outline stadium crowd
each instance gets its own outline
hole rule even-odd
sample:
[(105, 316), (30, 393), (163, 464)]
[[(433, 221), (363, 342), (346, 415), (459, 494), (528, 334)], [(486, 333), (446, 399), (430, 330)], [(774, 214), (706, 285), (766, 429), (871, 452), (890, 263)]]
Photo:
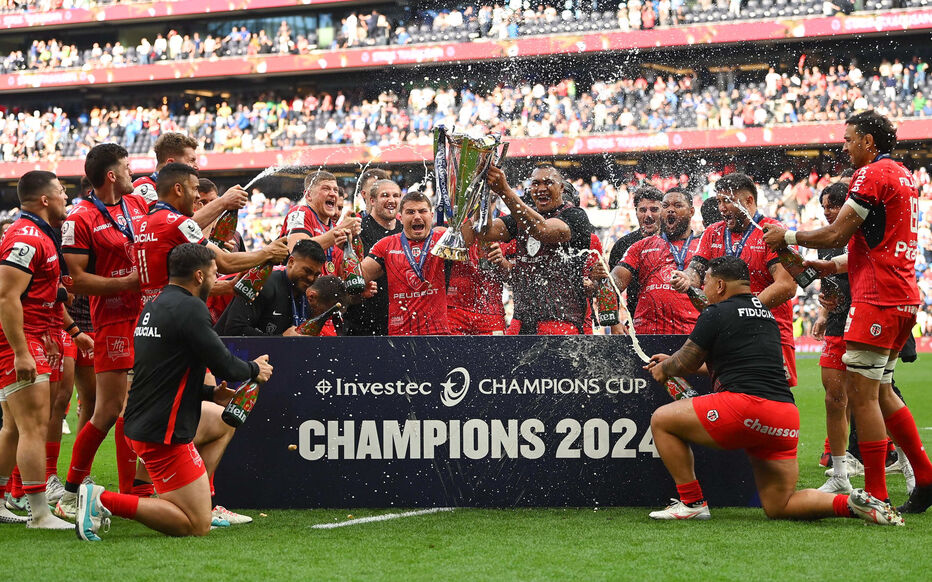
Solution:
[(587, 90), (580, 90), (571, 77), (551, 85), (527, 81), (490, 88), (438, 86), (416, 86), (405, 92), (385, 91), (371, 98), (361, 91), (313, 92), (288, 95), (269, 93), (237, 96), (229, 99), (183, 95), (162, 97), (158, 102), (102, 105), (83, 111), (66, 111), (54, 105), (44, 111), (10, 108), (0, 120), (0, 156), (3, 161), (55, 159), (62, 157), (81, 157), (98, 142), (117, 141), (133, 153), (147, 153), (161, 132), (182, 130), (198, 138), (206, 151), (227, 152), (257, 151), (326, 144), (376, 145), (384, 147), (400, 144), (431, 144), (431, 128), (440, 124), (466, 131), (473, 129), (497, 132), (513, 137), (575, 136), (605, 132), (665, 131), (670, 129), (746, 127), (842, 119), (851, 113), (872, 108), (895, 119), (932, 115), (932, 79), (928, 74), (928, 62), (918, 58), (883, 60), (875, 67), (861, 69), (857, 64), (803, 67), (780, 74), (772, 68), (755, 82), (737, 83), (730, 77), (704, 83), (695, 74), (675, 75), (646, 72), (639, 76), (595, 81)]

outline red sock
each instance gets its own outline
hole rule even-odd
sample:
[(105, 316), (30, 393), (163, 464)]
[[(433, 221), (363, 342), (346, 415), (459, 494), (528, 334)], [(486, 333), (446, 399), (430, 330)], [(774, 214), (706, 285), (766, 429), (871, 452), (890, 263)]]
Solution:
[(841, 517), (854, 517), (848, 505), (848, 495), (839, 494), (834, 497), (833, 502), (833, 510), (836, 516)]
[(932, 484), (932, 465), (920, 439), (917, 427), (909, 408), (905, 406), (885, 419), (885, 426), (906, 455), (915, 473), (917, 486), (926, 486)]
[(151, 497), (155, 492), (153, 483), (138, 482), (132, 486), (130, 494), (137, 497)]
[(886, 440), (881, 441), (859, 442), (859, 446), (863, 462), (865, 474), (865, 490), (872, 495), (881, 501), (885, 500), (889, 497), (886, 486), (885, 476)]
[(46, 492), (46, 482), (43, 482), (37, 483), (32, 483), (24, 484), (22, 488), (25, 495), (32, 495)]
[(824, 444), (824, 450), (823, 452), (827, 454), (831, 454), (831, 451), (828, 437), (826, 437)]
[(46, 442), (46, 480), (52, 475), (57, 475), (57, 466), (60, 453), (61, 442)]
[(127, 494), (105, 491), (101, 493), (100, 500), (103, 505), (114, 515), (128, 519), (134, 519), (138, 509), (139, 497)]
[(691, 504), (703, 500), (704, 498), (701, 487), (697, 479), (692, 482), (676, 486), (680, 500), (685, 504)]
[(15, 466), (11, 477), (11, 481), (12, 485), (11, 490), (11, 495), (16, 498), (21, 498), (24, 494), (23, 486), (20, 473), (18, 466)]
[(71, 462), (66, 481), (74, 485), (79, 485), (90, 473), (94, 457), (106, 434), (88, 421), (78, 433), (73, 446)]
[(137, 456), (131, 448), (124, 434), (124, 419), (121, 417), (117, 419), (114, 428), (114, 436), (116, 444), (116, 450), (119, 490), (122, 493), (130, 493), (133, 488), (133, 481), (135, 477), (136, 469)]
[(215, 496), (214, 480), (214, 476), (212, 473), (210, 476), (209, 474), (209, 479), (210, 493), (211, 497)]

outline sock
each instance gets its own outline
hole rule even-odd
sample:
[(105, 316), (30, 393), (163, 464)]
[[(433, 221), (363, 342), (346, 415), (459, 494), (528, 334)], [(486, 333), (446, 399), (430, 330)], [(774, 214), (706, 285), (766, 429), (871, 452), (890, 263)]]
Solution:
[(16, 498), (21, 498), (24, 494), (23, 484), (21, 478), (18, 466), (15, 466), (11, 477), (11, 481), (12, 485), (11, 490), (11, 495)]
[(676, 486), (680, 499), (683, 503), (689, 505), (703, 500), (704, 498), (701, 487), (697, 479), (692, 482)]
[(32, 519), (35, 520), (50, 515), (46, 493), (46, 484), (44, 481), (39, 483), (31, 482), (23, 482), (23, 489), (28, 501), (29, 507), (29, 513)]
[(138, 479), (134, 479), (130, 494), (137, 497), (151, 497), (154, 493), (154, 484), (149, 482), (143, 481)]
[(889, 498), (886, 486), (885, 473), (886, 440), (879, 441), (861, 441), (859, 444), (863, 460), (865, 475), (865, 490), (878, 499), (883, 501)]
[(824, 444), (824, 448), (823, 453), (830, 453), (831, 451), (829, 441), (830, 440), (826, 437)]
[(905, 454), (913, 468), (915, 474), (917, 486), (927, 486), (932, 484), (932, 465), (920, 439), (914, 419), (908, 407), (905, 406), (885, 419), (885, 423), (888, 430)]
[(2, 491), (5, 493), (9, 483), (9, 477), (0, 477), (0, 491)]
[(843, 455), (841, 456), (832, 456), (832, 462), (833, 476), (839, 478), (844, 479), (848, 479), (847, 470), (847, 466), (845, 460), (846, 457)]
[(127, 494), (105, 491), (101, 493), (100, 500), (103, 505), (114, 515), (128, 519), (134, 519), (138, 509), (139, 497)]
[(116, 450), (119, 490), (122, 493), (130, 493), (133, 488), (133, 480), (135, 476), (137, 457), (134, 451), (130, 447), (128, 442), (124, 434), (124, 419), (121, 417), (117, 419), (114, 428), (114, 436), (116, 444)]
[(75, 440), (72, 452), (71, 463), (67, 476), (65, 486), (66, 491), (76, 493), (79, 485), (90, 473), (94, 457), (106, 434), (88, 421), (79, 432)]
[(61, 442), (47, 442), (46, 445), (46, 480), (52, 475), (57, 475), (57, 466), (60, 453)]
[(841, 517), (855, 517), (850, 510), (848, 503), (849, 495), (840, 494), (834, 496), (833, 503), (833, 510), (836, 516)]
[(210, 476), (209, 474), (209, 479), (210, 493), (211, 497), (215, 496), (214, 480), (214, 476), (212, 473)]

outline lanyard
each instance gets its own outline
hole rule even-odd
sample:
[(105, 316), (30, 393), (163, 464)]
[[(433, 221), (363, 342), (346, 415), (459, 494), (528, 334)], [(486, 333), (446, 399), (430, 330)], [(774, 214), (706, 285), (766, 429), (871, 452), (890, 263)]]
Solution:
[(420, 280), (424, 281), (423, 268), (427, 258), (428, 252), (432, 237), (432, 229), (431, 229), (421, 247), (421, 252), (416, 262), (412, 250), (406, 235), (402, 232), (400, 237), (403, 251), (411, 267)]
[(295, 300), (294, 295), (293, 283), (291, 283), (290, 298), (291, 298), (293, 322), (295, 327), (297, 327), (307, 319), (306, 311), (307, 309), (307, 301), (306, 297), (302, 295), (300, 303), (301, 309), (299, 313), (298, 309), (298, 305)]
[(101, 214), (131, 242), (134, 242), (134, 236), (130, 214), (124, 198), (121, 198), (120, 202), (122, 213), (126, 223), (123, 227), (115, 220), (106, 207), (92, 191), (88, 196), (88, 200), (92, 202)]
[[(327, 230), (331, 230), (334, 226), (333, 221), (325, 225), (324, 223), (314, 209), (307, 205), (308, 210), (311, 211), (316, 220), (320, 225), (328, 227)], [(332, 262), (333, 252), (333, 246), (329, 246), (325, 251), (325, 255), (328, 262)]]
[(63, 257), (61, 250), (61, 245), (60, 234), (53, 229), (46, 221), (37, 215), (25, 210), (21, 210), (21, 217), (34, 222), (41, 231), (53, 241), (59, 261), (60, 269), (60, 274), (64, 276), (68, 275), (68, 269)]
[(873, 163), (883, 159), (890, 159), (892, 155), (888, 154), (878, 154), (874, 159), (872, 162)]
[(685, 262), (691, 243), (695, 237), (694, 233), (691, 231), (689, 236), (684, 243), (680, 250), (678, 251), (675, 246), (668, 238), (666, 233), (661, 233), (662, 238), (666, 241), (669, 247), (678, 271), (684, 271)]
[[(736, 247), (732, 248), (731, 235), (730, 229), (726, 226), (724, 230), (724, 248), (726, 256), (731, 256), (740, 257), (744, 247), (750, 235), (754, 229), (753, 225), (748, 224), (745, 232), (741, 240)], [(763, 217), (760, 212), (756, 212), (754, 216), (754, 221), (759, 223)]]
[(181, 214), (177, 209), (170, 204), (166, 202), (160, 200), (153, 203), (150, 215), (159, 210), (166, 210), (172, 213), (177, 214)]

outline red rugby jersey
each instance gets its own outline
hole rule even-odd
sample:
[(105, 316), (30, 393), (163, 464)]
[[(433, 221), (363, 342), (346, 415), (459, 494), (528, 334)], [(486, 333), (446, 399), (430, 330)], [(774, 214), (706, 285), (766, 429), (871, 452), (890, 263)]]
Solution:
[[(37, 337), (60, 326), (60, 317), (61, 304), (55, 303), (60, 281), (60, 264), (55, 242), (39, 229), (36, 223), (26, 218), (19, 218), (9, 229), (0, 242), (0, 264), (11, 266), (32, 275), (32, 279), (26, 291), (21, 297), (23, 312), (23, 327), (26, 335)], [(59, 313), (59, 317), (50, 317), (50, 312), (57, 309)], [(4, 345), (8, 344), (0, 329), (0, 336)]]
[(448, 306), (457, 308), (472, 312), (493, 315), (504, 315), (504, 307), (502, 302), (503, 284), (495, 271), (479, 270), (479, 246), (477, 242), (468, 249), (469, 257), (466, 261), (452, 261), (450, 278), (447, 287), (447, 296)]
[[(90, 256), (86, 271), (102, 277), (115, 278), (130, 275), (135, 267), (135, 254), (132, 242), (117, 228), (88, 200), (80, 200), (72, 209), (62, 228), (62, 253), (83, 254)], [(91, 317), (95, 328), (99, 330), (101, 326), (136, 320), (141, 309), (141, 294), (137, 291), (126, 291), (119, 294), (103, 296), (90, 296)], [(138, 232), (138, 227), (148, 211), (148, 205), (143, 197), (131, 194), (122, 197), (126, 205), (128, 216), (124, 216), (122, 205), (118, 203), (106, 208), (117, 224), (124, 224), (129, 220), (134, 234)]]
[(855, 171), (849, 189), (849, 199), (868, 211), (867, 217), (848, 244), (848, 266), (852, 301), (884, 306), (904, 305), (918, 305), (920, 301), (915, 269), (918, 246), (917, 238), (919, 215), (918, 204), (919, 192), (911, 174), (905, 167), (889, 158), (884, 157)]
[[(777, 254), (768, 247), (764, 241), (761, 231), (748, 224), (749, 232), (731, 233), (731, 241), (727, 248), (725, 244), (725, 222), (721, 221), (710, 226), (704, 232), (695, 256), (706, 261), (725, 255), (728, 248), (737, 249), (746, 233), (748, 236), (739, 256), (748, 264), (751, 279), (750, 286), (753, 293), (758, 294), (775, 281), (768, 268), (779, 261)], [(770, 310), (779, 325), (781, 341), (784, 345), (795, 346), (792, 329), (792, 308), (789, 300)], [(760, 225), (771, 224), (783, 226), (779, 221), (768, 217), (757, 220)]]
[[(380, 239), (370, 251), (369, 256), (379, 262), (387, 274), (389, 302), (389, 336), (410, 335), (449, 335), (444, 259), (429, 254), (423, 265), (423, 280), (418, 277), (404, 253), (401, 240), (402, 233)], [(427, 253), (442, 235), (442, 229), (435, 229), (427, 241), (411, 242), (411, 249), (414, 259), (418, 260), (422, 253)]]
[(138, 178), (133, 183), (134, 190), (132, 194), (141, 196), (150, 204), (156, 201), (158, 197), (157, 194), (156, 183), (153, 177), (157, 174), (153, 174), (151, 175)]
[(674, 290), (670, 284), (672, 272), (683, 268), (677, 265), (670, 244), (675, 247), (677, 253), (682, 253), (687, 242), (688, 242), (682, 266), (687, 266), (699, 247), (701, 238), (697, 235), (688, 240), (667, 242), (662, 236), (655, 235), (640, 240), (629, 247), (620, 264), (632, 272), (632, 277), (636, 278), (640, 286), (639, 298), (634, 318), (635, 331), (640, 334), (691, 334), (699, 314), (686, 295)]
[[(335, 221), (324, 222), (312, 208), (303, 204), (299, 204), (291, 208), (286, 215), (285, 219), (279, 234), (279, 238), (286, 237), (292, 234), (303, 233), (313, 238), (325, 234), (335, 226)], [(325, 250), (327, 260), (322, 271), (322, 275), (335, 275), (339, 261), (334, 255), (335, 249), (332, 247)]]
[(157, 204), (140, 222), (135, 244), (136, 262), (139, 273), (140, 285), (144, 303), (155, 299), (168, 282), (168, 254), (177, 246), (185, 243), (208, 244), (196, 222), (167, 205)]

